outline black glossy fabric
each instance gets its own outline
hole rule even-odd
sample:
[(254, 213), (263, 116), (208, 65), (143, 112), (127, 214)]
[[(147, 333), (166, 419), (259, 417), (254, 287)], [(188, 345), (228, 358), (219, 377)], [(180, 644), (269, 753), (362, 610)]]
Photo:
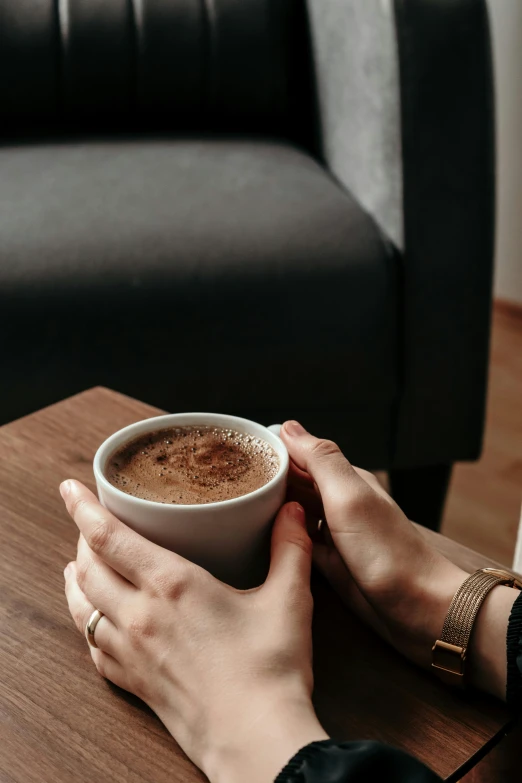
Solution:
[(135, 128), (206, 131), (212, 129), (284, 133), (295, 123), (302, 107), (297, 99), (307, 60), (305, 36), (295, 34), (302, 29), (304, 9), (301, 0), (58, 0), (0, 0), (0, 117), (3, 133), (13, 128), (28, 133), (65, 126), (103, 130), (114, 125), (128, 131)]
[(374, 454), (384, 464), (391, 448), (392, 407), (397, 394), (395, 265), (370, 218), (311, 157), (286, 144), (242, 141), (177, 141), (153, 140), (30, 145), (0, 150), (0, 316), (4, 377), (9, 379), (9, 394), (3, 395), (1, 415), (4, 422), (37, 407), (96, 384), (107, 385), (170, 410), (212, 410), (251, 415), (268, 424), (292, 415), (332, 436), (346, 431), (353, 454), (366, 463)]
[(507, 649), (507, 673), (506, 700), (509, 706), (514, 710), (518, 712), (522, 709), (522, 592), (516, 600), (512, 609), (508, 626), (506, 643)]
[(486, 0), (395, 0), (400, 69), (402, 124), (405, 249), (402, 267), (402, 387), (394, 467), (411, 467), (478, 458), (480, 454), (486, 389), (493, 252), (494, 214), (494, 166), (492, 69)]
[(302, 749), (276, 778), (275, 783), (367, 783), (372, 780), (381, 783), (440, 783), (441, 779), (417, 760), (403, 752), (380, 743), (367, 741), (338, 743), (333, 740), (312, 743)]

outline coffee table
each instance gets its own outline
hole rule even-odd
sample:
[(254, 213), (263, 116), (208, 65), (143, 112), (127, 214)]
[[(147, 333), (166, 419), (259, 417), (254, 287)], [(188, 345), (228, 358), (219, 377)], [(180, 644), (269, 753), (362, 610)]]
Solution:
[[(135, 421), (161, 413), (157, 409), (104, 388), (94, 388), (0, 428), (0, 782), (9, 783), (93, 783), (194, 783), (205, 779), (180, 750), (150, 710), (137, 700), (101, 679), (92, 665), (85, 641), (72, 625), (63, 591), (63, 567), (76, 553), (77, 529), (64, 510), (58, 491), (59, 482), (72, 476), (94, 488), (91, 464), (96, 448), (110, 433)], [(322, 579), (314, 578), (314, 636), (315, 702), (319, 717), (329, 734), (340, 739), (375, 739), (392, 744), (417, 756), (446, 780), (455, 782), (493, 746), (511, 725), (507, 711), (499, 702), (479, 694), (456, 693), (402, 659), (352, 616)], [(469, 570), (495, 563), (430, 531), (424, 531), (447, 556)]]

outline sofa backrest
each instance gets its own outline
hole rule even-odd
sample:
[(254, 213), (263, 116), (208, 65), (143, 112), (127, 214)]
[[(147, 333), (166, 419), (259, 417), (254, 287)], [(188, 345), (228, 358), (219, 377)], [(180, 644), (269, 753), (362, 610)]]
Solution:
[(37, 0), (0, 0), (0, 133), (22, 130), (26, 133), (78, 129), (105, 132), (111, 128), (129, 131), (205, 132), (212, 131), (268, 133), (288, 135), (299, 122), (306, 95), (303, 82), (307, 72), (306, 36), (304, 18), (305, 0)]

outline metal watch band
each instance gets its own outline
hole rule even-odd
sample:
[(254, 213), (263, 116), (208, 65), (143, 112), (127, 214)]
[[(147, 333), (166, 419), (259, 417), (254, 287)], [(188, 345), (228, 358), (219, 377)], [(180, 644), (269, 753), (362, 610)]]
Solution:
[(522, 582), (506, 571), (486, 567), (475, 572), (466, 579), (454, 595), (445, 619), (441, 635), (432, 648), (432, 667), (441, 680), (451, 685), (464, 686), (466, 666), (467, 650), (474, 623), (481, 606), (490, 591), (497, 585), (505, 585), (522, 590)]

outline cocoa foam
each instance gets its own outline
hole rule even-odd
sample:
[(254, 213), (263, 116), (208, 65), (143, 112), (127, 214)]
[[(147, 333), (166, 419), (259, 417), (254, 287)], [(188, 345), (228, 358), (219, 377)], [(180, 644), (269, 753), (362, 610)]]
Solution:
[(126, 493), (136, 497), (157, 502), (179, 504), (202, 504), (227, 500), (247, 494), (263, 486), (276, 476), (279, 469), (279, 459), (273, 448), (263, 439), (233, 430), (218, 427), (198, 426), (169, 428), (141, 435), (116, 450), (107, 461), (105, 475), (111, 484)]

